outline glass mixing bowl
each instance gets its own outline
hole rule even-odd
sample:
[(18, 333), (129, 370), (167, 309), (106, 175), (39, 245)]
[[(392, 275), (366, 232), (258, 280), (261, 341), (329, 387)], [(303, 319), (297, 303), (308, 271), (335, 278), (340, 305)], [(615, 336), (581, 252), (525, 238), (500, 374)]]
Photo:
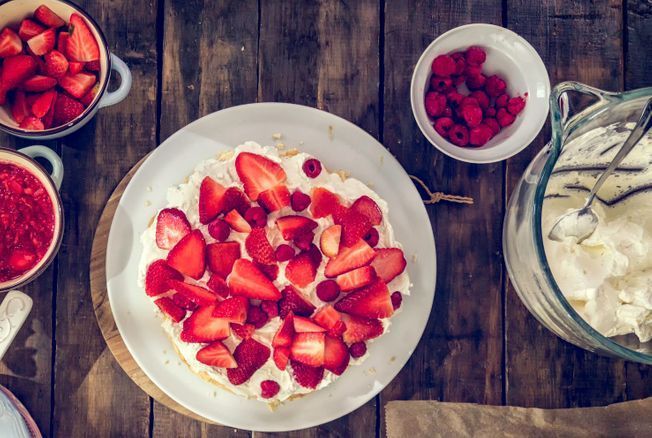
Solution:
[[(580, 316), (563, 294), (553, 276), (546, 255), (542, 230), (542, 210), (548, 182), (565, 145), (582, 135), (599, 128), (629, 129), (624, 126), (636, 122), (644, 105), (652, 95), (652, 87), (621, 93), (608, 92), (574, 82), (559, 83), (552, 91), (550, 101), (552, 136), (550, 143), (537, 154), (522, 176), (508, 204), (503, 231), (503, 249), (509, 276), (520, 298), (528, 309), (543, 325), (562, 338), (584, 349), (642, 363), (652, 364), (652, 342), (641, 343), (634, 334), (609, 338), (602, 335)], [(575, 102), (579, 96), (579, 108), (575, 110)], [(592, 103), (586, 106), (586, 99), (591, 99)]]

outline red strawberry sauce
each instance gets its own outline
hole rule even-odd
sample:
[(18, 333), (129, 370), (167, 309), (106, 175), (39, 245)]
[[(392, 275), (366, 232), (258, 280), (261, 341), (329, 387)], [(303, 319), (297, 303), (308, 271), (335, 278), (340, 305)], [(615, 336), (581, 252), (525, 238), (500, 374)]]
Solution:
[(46, 189), (40, 181), (29, 171), (12, 163), (0, 162), (0, 283), (17, 278), (34, 267), (44, 256), (53, 240), (55, 221), (53, 202)]

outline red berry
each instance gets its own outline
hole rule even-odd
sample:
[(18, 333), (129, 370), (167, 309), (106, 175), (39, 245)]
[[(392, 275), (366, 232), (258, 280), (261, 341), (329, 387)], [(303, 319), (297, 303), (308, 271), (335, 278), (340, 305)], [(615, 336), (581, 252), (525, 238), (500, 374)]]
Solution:
[(299, 212), (304, 210), (311, 204), (311, 200), (310, 196), (298, 190), (291, 194), (291, 206), (294, 211)]
[(469, 143), (474, 146), (482, 146), (488, 142), (494, 135), (492, 130), (489, 126), (482, 124), (471, 129), (469, 133)]
[(454, 76), (454, 85), (457, 86), (462, 85), (465, 81), (466, 79), (464, 75)]
[(450, 128), (454, 125), (454, 121), (449, 117), (439, 117), (435, 122), (434, 127), (435, 131), (443, 137), (447, 139)]
[(479, 106), (467, 105), (462, 107), (462, 116), (468, 127), (473, 128), (478, 126), (482, 121), (482, 111)]
[(285, 244), (281, 244), (276, 248), (275, 253), (276, 260), (279, 262), (287, 261), (293, 258), (295, 254), (295, 250), (289, 245)]
[(496, 109), (493, 107), (489, 107), (485, 109), (484, 114), (485, 117), (495, 117), (496, 113)]
[(475, 65), (480, 65), (484, 63), (486, 59), (486, 54), (482, 48), (476, 46), (472, 46), (467, 49), (465, 59), (468, 64)]
[(501, 128), (499, 124), (495, 118), (486, 118), (483, 120), (483, 124), (487, 125), (492, 131), (494, 136), (500, 132)]
[(379, 240), (379, 233), (376, 228), (371, 228), (363, 238), (367, 243), (369, 246), (374, 247), (378, 244)]
[(460, 146), (464, 146), (468, 144), (469, 136), (468, 128), (460, 124), (456, 124), (450, 128), (449, 133), (449, 140), (454, 144)]
[(496, 117), (497, 121), (501, 127), (505, 127), (510, 125), (514, 122), (515, 118), (515, 116), (510, 113), (504, 108), (500, 108), (497, 113)]
[(467, 87), (471, 90), (477, 90), (482, 88), (486, 83), (486, 77), (482, 74), (480, 73), (476, 75), (467, 75), (466, 82)]
[(464, 95), (460, 94), (457, 90), (453, 90), (446, 94), (446, 98), (450, 104), (457, 105), (461, 104), (465, 97)]
[(307, 251), (311, 248), (312, 243), (314, 239), (314, 233), (311, 231), (307, 232), (304, 232), (298, 235), (294, 238), (293, 242), (298, 248), (302, 250)]
[(265, 380), (261, 382), (261, 396), (266, 399), (273, 397), (278, 393), (280, 389), (280, 385), (276, 381), (270, 380)]
[(452, 109), (450, 106), (446, 106), (442, 112), (441, 115), (443, 117), (452, 117), (453, 113)]
[(434, 92), (428, 92), (425, 97), (425, 107), (427, 114), (431, 117), (436, 117), (440, 115), (446, 105), (446, 98), (444, 95)]
[(316, 289), (316, 293), (319, 299), (326, 302), (335, 300), (340, 294), (340, 289), (337, 283), (333, 280), (325, 280), (317, 285)]
[(319, 160), (313, 158), (306, 160), (303, 164), (302, 168), (305, 174), (310, 178), (316, 178), (321, 172), (322, 166)]
[(475, 98), (479, 105), (483, 110), (488, 108), (489, 106), (489, 98), (486, 94), (486, 93), (480, 90), (476, 90), (469, 94), (470, 98)]
[(392, 305), (394, 310), (399, 309), (402, 303), (402, 294), (398, 291), (396, 291), (391, 294), (391, 299)]
[(438, 92), (446, 92), (450, 90), (454, 81), (450, 77), (446, 77), (432, 76), (430, 80), (430, 86), (431, 90)]
[(364, 342), (356, 342), (349, 347), (349, 352), (352, 358), (358, 358), (364, 356), (367, 350), (366, 345)]
[(215, 239), (220, 242), (226, 241), (230, 235), (231, 229), (229, 225), (224, 220), (220, 219), (216, 219), (208, 225), (208, 231), (209, 235)]
[(506, 107), (510, 98), (511, 97), (507, 94), (501, 94), (501, 95), (495, 98), (495, 107), (498, 108)]
[(518, 96), (513, 98), (509, 99), (507, 106), (507, 109), (511, 114), (516, 115), (518, 114), (524, 109), (525, 105), (525, 101), (522, 97)]
[(456, 69), (454, 74), (457, 75), (461, 75), (463, 74), (466, 67), (466, 63), (465, 59), (464, 54), (460, 52), (457, 52), (450, 55), (455, 60), (456, 64)]
[(278, 307), (278, 303), (274, 301), (262, 301), (261, 303), (261, 307), (263, 311), (267, 314), (269, 318), (273, 318), (279, 315)]
[(460, 107), (470, 106), (474, 106), (478, 107), (479, 106), (479, 102), (473, 97), (464, 97), (460, 105)]
[(475, 66), (467, 64), (465, 68), (464, 75), (468, 77), (473, 76), (477, 76), (481, 74), (482, 74), (482, 70), (480, 66)]
[(244, 217), (247, 222), (254, 228), (262, 228), (266, 226), (267, 222), (267, 215), (264, 209), (258, 206), (254, 206), (249, 208), (245, 213)]
[(494, 75), (487, 78), (484, 87), (487, 94), (492, 97), (497, 97), (504, 93), (506, 88), (506, 84), (504, 80), (496, 75)]
[(438, 55), (433, 61), (431, 67), (433, 73), (438, 76), (446, 77), (450, 76), (455, 73), (456, 69), (456, 64), (454, 60), (451, 56), (447, 55)]
[(250, 306), (247, 313), (247, 318), (246, 322), (250, 324), (254, 325), (254, 327), (258, 329), (264, 326), (267, 322), (269, 317), (259, 306)]

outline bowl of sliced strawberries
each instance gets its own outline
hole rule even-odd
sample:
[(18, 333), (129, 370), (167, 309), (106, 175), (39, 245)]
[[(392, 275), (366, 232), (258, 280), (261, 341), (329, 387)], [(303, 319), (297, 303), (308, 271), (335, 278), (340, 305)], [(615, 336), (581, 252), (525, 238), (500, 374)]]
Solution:
[[(23, 138), (43, 140), (63, 137), (79, 129), (91, 119), (100, 108), (118, 103), (127, 96), (131, 87), (131, 73), (125, 63), (109, 51), (105, 37), (95, 21), (77, 5), (63, 0), (12, 0), (0, 5), (0, 129), (10, 134)], [(120, 75), (120, 84), (114, 92), (107, 89), (112, 71)]]

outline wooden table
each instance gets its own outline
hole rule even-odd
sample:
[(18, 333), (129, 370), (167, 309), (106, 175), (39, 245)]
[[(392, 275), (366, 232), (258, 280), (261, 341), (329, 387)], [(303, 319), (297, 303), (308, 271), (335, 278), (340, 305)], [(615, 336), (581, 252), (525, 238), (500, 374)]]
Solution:
[[(61, 154), (67, 170), (62, 192), (66, 213), (65, 237), (57, 260), (39, 280), (25, 289), (35, 300), (34, 312), (3, 361), (0, 381), (25, 403), (46, 436), (72, 437), (91, 436), (246, 436), (249, 432), (202, 424), (175, 413), (148, 398), (118, 367), (99, 333), (89, 294), (89, 257), (94, 229), (107, 198), (119, 180), (138, 160), (182, 126), (210, 112), (235, 105), (259, 101), (293, 102), (321, 108), (353, 121), (379, 139), (396, 156), (408, 172), (422, 178), (438, 190), (472, 196), (477, 201), (472, 207), (444, 203), (428, 207), (437, 244), (439, 259), (436, 298), (430, 322), (419, 347), (402, 372), (379, 396), (345, 418), (294, 435), (372, 436), (383, 432), (383, 405), (392, 399), (423, 399), (546, 407), (598, 406), (652, 395), (652, 368), (594, 355), (565, 343), (541, 326), (523, 307), (508, 280), (501, 252), (501, 226), (507, 198), (528, 162), (550, 137), (548, 125), (530, 148), (506, 162), (487, 165), (468, 165), (443, 156), (424, 139), (413, 120), (408, 93), (412, 69), (423, 49), (441, 32), (472, 21), (501, 24), (521, 34), (537, 49), (547, 65), (552, 83), (572, 79), (614, 91), (652, 85), (652, 3), (648, 0), (571, 1), (557, 0), (403, 1), (399, 0), (301, 1), (115, 0), (108, 2), (79, 1), (104, 29), (112, 50), (131, 67), (135, 84), (126, 102), (101, 111), (91, 123), (73, 135), (47, 144)], [(0, 144), (21, 147), (29, 143), (2, 136)]]

